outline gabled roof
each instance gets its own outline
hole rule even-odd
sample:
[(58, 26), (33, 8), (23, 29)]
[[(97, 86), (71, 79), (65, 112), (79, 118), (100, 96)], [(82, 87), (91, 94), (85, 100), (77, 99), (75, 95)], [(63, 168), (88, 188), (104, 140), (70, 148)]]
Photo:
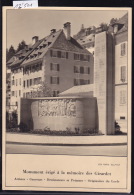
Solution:
[(30, 55), (27, 56), (27, 59), (26, 57), (22, 64), (22, 66), (26, 64), (29, 64), (31, 62), (36, 61), (43, 58), (45, 54), (48, 50), (50, 48), (51, 48), (54, 43), (59, 35), (62, 31), (63, 30), (60, 30), (56, 32), (51, 34), (48, 36), (44, 38), (40, 41), (40, 45), (39, 43), (30, 54)]
[(83, 53), (88, 54), (90, 54), (90, 52), (82, 47), (76, 40), (71, 37), (71, 39), (69, 40), (67, 40), (63, 31), (64, 30), (59, 30), (59, 31), (51, 33), (50, 35), (42, 39), (42, 40), (38, 46), (36, 46), (32, 52), (26, 57), (22, 64), (22, 66), (28, 65), (29, 64), (34, 61), (35, 62), (42, 60), (47, 51), (52, 48), (54, 49), (68, 51), (77, 52), (81, 54)]
[[(39, 41), (38, 41), (33, 45), (29, 45), (28, 47), (17, 52), (13, 57), (13, 59), (15, 55), (17, 59), (13, 61), (11, 65), (9, 66), (13, 67), (17, 65), (20, 65), (25, 59), (34, 49), (35, 48), (39, 45), (42, 40)], [(10, 61), (6, 62), (9, 63), (9, 62)]]
[(77, 52), (81, 54), (83, 53), (84, 54), (90, 54), (87, 50), (82, 47), (75, 39), (71, 37), (71, 39), (69, 40), (67, 40), (63, 31), (62, 32), (59, 36), (55, 42), (52, 47), (53, 48), (61, 50), (71, 51), (73, 52)]
[(7, 62), (7, 66), (11, 66), (9, 65), (12, 64), (14, 61), (14, 56), (10, 58)]
[(86, 36), (79, 38), (81, 39), (76, 40), (82, 45), (84, 45), (90, 43), (94, 43), (95, 41), (95, 34), (91, 34)]

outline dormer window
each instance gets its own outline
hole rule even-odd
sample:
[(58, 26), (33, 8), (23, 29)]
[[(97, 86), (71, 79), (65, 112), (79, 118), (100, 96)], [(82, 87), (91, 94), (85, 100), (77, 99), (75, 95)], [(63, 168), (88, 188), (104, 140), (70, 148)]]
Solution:
[(41, 45), (39, 46), (40, 50), (43, 46)]
[(43, 44), (43, 48), (47, 47), (46, 46), (46, 44)]
[(48, 42), (48, 47), (51, 43), (52, 42)]
[(38, 52), (38, 56), (40, 56), (42, 53), (43, 52)]

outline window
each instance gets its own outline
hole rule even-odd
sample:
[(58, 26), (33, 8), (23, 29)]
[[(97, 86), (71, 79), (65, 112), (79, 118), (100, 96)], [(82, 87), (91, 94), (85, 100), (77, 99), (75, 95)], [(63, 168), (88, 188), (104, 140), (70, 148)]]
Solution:
[(120, 116), (121, 121), (122, 120), (125, 120), (125, 116)]
[(52, 42), (48, 42), (48, 47), (51, 43)]
[(125, 56), (126, 54), (126, 43), (122, 43), (121, 46), (121, 56)]
[(123, 90), (121, 91), (120, 92), (120, 105), (122, 105), (126, 104), (126, 92), (127, 91)]
[(77, 85), (83, 85), (90, 84), (90, 80), (78, 79), (74, 79), (74, 83), (75, 87)]
[(59, 64), (55, 64), (51, 63), (50, 66), (50, 70), (59, 71), (60, 69)]
[(86, 74), (90, 74), (90, 68), (88, 67), (84, 67), (84, 73)]
[(25, 86), (25, 81), (23, 81), (23, 86), (25, 89), (26, 84)]
[(83, 75), (84, 71), (84, 67), (80, 67), (80, 73), (82, 73)]
[(88, 74), (90, 74), (90, 68), (88, 67), (86, 67), (74, 66), (74, 73)]
[(17, 96), (17, 90), (16, 92), (16, 98)]
[(66, 58), (66, 52), (63, 52), (62, 50), (61, 54), (61, 58)]
[(32, 86), (32, 79), (30, 79), (30, 86)]
[(74, 60), (88, 61), (90, 61), (90, 55), (80, 54), (74, 54)]
[(43, 52), (38, 52), (38, 56), (40, 56), (42, 53)]
[(50, 50), (50, 56), (53, 57), (64, 58), (68, 59), (68, 52), (62, 51), (60, 51)]
[(11, 94), (13, 95), (11, 96), (15, 96), (15, 92), (13, 90)]
[(74, 73), (80, 73), (80, 67), (78, 66), (74, 66)]
[(80, 54), (80, 60), (83, 61), (90, 61), (90, 56), (88, 55)]
[(57, 57), (57, 51), (53, 50), (50, 50), (51, 56), (53, 57)]
[(29, 87), (29, 80), (27, 80), (27, 87)]
[(13, 78), (12, 83), (12, 85), (15, 85), (15, 80)]
[(23, 93), (23, 97), (25, 98), (25, 93)]
[(34, 78), (33, 83), (34, 81), (34, 85), (37, 85), (41, 83), (41, 77), (37, 77), (39, 78)]
[(19, 90), (19, 96), (21, 96), (21, 90)]
[(126, 81), (126, 66), (121, 66), (121, 81), (124, 82)]
[(59, 93), (59, 91), (58, 90), (54, 90), (53, 93), (53, 97), (57, 97)]
[(80, 60), (80, 54), (74, 54), (74, 60)]
[(50, 83), (53, 84), (59, 84), (59, 77), (53, 76), (55, 77), (50, 77)]
[(16, 87), (18, 83), (17, 79), (16, 78)]
[(61, 58), (61, 51), (57, 51), (57, 57), (60, 58)]
[(21, 85), (21, 77), (19, 80), (19, 84)]

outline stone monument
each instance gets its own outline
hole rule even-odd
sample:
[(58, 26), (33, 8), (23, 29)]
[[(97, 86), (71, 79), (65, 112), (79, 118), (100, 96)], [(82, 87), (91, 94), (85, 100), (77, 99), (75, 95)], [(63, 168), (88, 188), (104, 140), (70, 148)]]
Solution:
[(58, 131), (64, 131), (69, 130), (73, 132), (75, 132), (75, 128), (79, 128), (80, 132), (82, 132), (86, 130), (96, 130), (97, 132), (97, 109), (96, 98), (93, 97), (89, 98), (84, 97), (80, 97), (74, 96), (76, 97), (51, 97), (37, 98), (33, 98), (29, 99), (21, 98), (19, 106), (20, 114), (18, 118), (19, 118), (19, 122), (21, 122), (27, 125), (28, 129), (42, 129), (40, 130), (48, 129)]
[(95, 48), (94, 67), (94, 95), (97, 99), (98, 111), (98, 127), (101, 132), (106, 135), (113, 134), (114, 134), (114, 128), (115, 130), (114, 123), (114, 62), (113, 57), (114, 53), (113, 48), (113, 36), (105, 31), (95, 35)]

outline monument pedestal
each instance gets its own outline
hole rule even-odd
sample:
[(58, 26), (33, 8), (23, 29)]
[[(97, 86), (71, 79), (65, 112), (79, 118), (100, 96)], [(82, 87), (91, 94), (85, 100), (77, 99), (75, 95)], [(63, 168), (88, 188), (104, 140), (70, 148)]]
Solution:
[(114, 78), (114, 63), (113, 56), (114, 52), (113, 49), (113, 39), (112, 35), (107, 33), (108, 32), (103, 32), (95, 35), (95, 49), (94, 68), (94, 95), (97, 99), (98, 111), (98, 127), (101, 132), (106, 135), (113, 134), (114, 134), (115, 129), (114, 124)]

